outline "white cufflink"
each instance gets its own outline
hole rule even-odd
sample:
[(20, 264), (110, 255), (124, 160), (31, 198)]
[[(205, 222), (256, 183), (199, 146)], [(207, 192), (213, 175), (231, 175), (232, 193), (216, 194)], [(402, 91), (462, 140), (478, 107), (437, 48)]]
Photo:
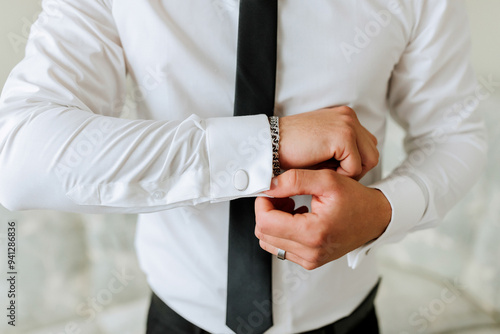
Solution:
[(233, 184), (236, 190), (243, 191), (248, 188), (249, 182), (249, 177), (246, 171), (240, 169), (235, 172), (233, 176)]

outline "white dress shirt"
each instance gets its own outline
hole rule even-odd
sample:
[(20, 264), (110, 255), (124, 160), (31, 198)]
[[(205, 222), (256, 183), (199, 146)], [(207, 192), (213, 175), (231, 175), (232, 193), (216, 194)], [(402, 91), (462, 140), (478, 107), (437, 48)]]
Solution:
[[(3, 89), (0, 105), (0, 203), (11, 210), (38, 208), (90, 213), (140, 213), (136, 242), (139, 258), (153, 290), (171, 307), (194, 324), (212, 333), (232, 333), (225, 325), (227, 244), (229, 199), (256, 195), (269, 188), (272, 175), (272, 157), (268, 119), (263, 115), (233, 118), (238, 10), (238, 0), (180, 1), (46, 0), (42, 14), (32, 28), (25, 59), (14, 69)], [(279, 16), (276, 115), (285, 116), (331, 106), (348, 105), (355, 110), (362, 124), (377, 137), (382, 148), (387, 117), (390, 113), (407, 132), (405, 146), (409, 157), (383, 181), (377, 166), (361, 182), (382, 190), (394, 208), (390, 225), (380, 238), (314, 271), (307, 271), (288, 261), (273, 261), (274, 326), (266, 333), (294, 333), (321, 327), (349, 314), (375, 284), (377, 275), (372, 249), (403, 238), (409, 232), (431, 226), (438, 222), (472, 185), (485, 162), (486, 151), (482, 119), (475, 111), (477, 98), (488, 89), (477, 85), (469, 63), (469, 41), (463, 0), (383, 1), (279, 0)], [(240, 169), (248, 174), (248, 181), (235, 186), (233, 176)], [(126, 99), (128, 75), (133, 85), (127, 90), (133, 101)]]

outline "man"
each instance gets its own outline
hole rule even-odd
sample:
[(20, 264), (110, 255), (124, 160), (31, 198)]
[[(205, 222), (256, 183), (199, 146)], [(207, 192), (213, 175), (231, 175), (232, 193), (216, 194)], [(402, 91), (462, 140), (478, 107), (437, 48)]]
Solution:
[[(480, 118), (468, 102), (476, 87), (468, 59), (469, 42), (463, 1), (454, 0), (425, 1), (280, 1), (278, 7), (278, 41), (274, 116), (279, 116), (279, 163), (286, 172), (272, 179), (273, 159), (270, 124), (266, 115), (233, 117), (239, 11), (237, 1), (170, 1), (156, 2), (79, 0), (49, 3), (32, 30), (25, 58), (13, 71), (3, 91), (0, 108), (0, 203), (12, 210), (40, 208), (92, 213), (140, 213), (136, 242), (139, 258), (154, 294), (148, 322), (149, 333), (257, 333), (256, 327), (271, 316), (273, 324), (266, 333), (378, 332), (372, 299), (378, 279), (372, 250), (385, 243), (399, 240), (411, 231), (435, 225), (472, 185), (485, 161), (484, 129)], [(255, 202), (255, 234), (264, 250), (289, 261), (272, 260), (272, 304), (254, 300), (255, 312), (230, 319), (236, 324), (231, 330), (226, 324), (228, 269), (229, 199), (260, 196)], [(382, 146), (389, 112), (407, 132), (405, 146), (409, 157), (383, 181), (375, 142)], [(125, 103), (126, 75), (131, 76), (138, 120), (117, 118)]]

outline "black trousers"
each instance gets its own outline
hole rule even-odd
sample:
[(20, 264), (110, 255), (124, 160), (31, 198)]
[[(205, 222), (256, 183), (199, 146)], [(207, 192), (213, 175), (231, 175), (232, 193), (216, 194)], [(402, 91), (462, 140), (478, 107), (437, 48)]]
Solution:
[[(324, 327), (303, 333), (304, 334), (379, 334), (378, 322), (374, 305), (374, 301), (379, 284), (376, 285), (361, 304), (348, 316)], [(147, 320), (147, 334), (210, 334), (187, 321), (179, 315), (163, 302), (160, 298), (153, 294)], [(292, 333), (282, 333), (286, 334)]]

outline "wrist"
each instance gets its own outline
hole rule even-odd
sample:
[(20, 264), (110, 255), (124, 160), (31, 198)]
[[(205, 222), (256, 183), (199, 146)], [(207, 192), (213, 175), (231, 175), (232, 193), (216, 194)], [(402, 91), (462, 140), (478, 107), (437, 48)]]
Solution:
[(297, 138), (297, 136), (290, 133), (292, 128), (294, 124), (290, 125), (290, 117), (294, 116), (285, 116), (279, 118), (280, 135), (279, 156), (279, 162), (281, 167), (285, 170), (296, 168), (304, 167), (306, 166), (301, 166), (294, 164), (291, 160), (294, 155), (293, 149), (293, 145), (287, 145), (290, 137), (293, 138)]
[(384, 233), (388, 226), (391, 221), (392, 215), (392, 207), (390, 203), (383, 193), (383, 192), (375, 188), (372, 188), (375, 197), (376, 209), (376, 215), (374, 221), (375, 226), (374, 230), (375, 236), (374, 234), (373, 241), (379, 237)]

